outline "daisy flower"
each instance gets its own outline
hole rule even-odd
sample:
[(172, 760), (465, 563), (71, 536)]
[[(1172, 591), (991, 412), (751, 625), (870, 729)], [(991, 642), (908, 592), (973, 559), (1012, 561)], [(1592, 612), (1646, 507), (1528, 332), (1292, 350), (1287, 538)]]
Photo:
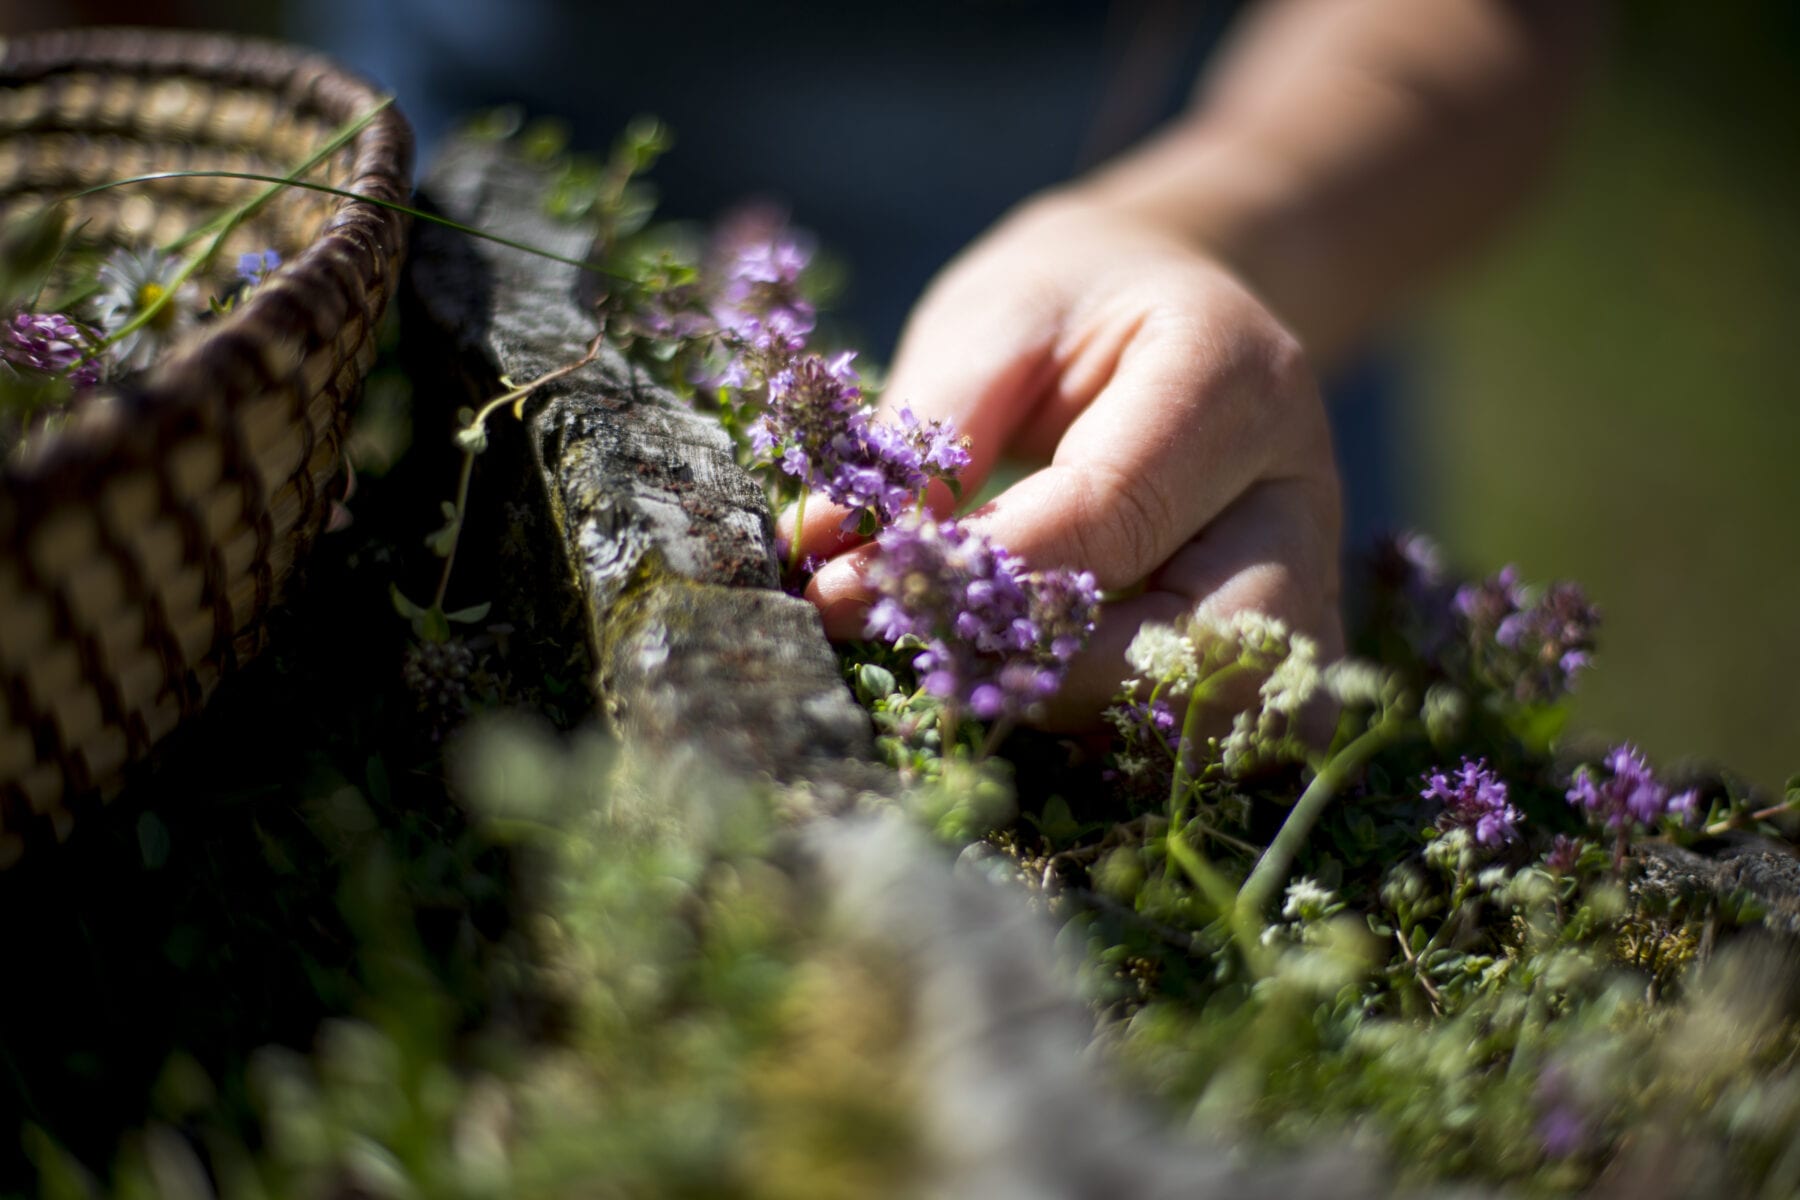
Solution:
[[(114, 250), (97, 270), (101, 290), (95, 301), (96, 319), (108, 337), (115, 335), (168, 295), (178, 274), (181, 259), (153, 250), (140, 251), (120, 248)], [(146, 368), (166, 349), (197, 324), (198, 289), (188, 281), (148, 321), (110, 345), (110, 351), (121, 370), (136, 371)]]

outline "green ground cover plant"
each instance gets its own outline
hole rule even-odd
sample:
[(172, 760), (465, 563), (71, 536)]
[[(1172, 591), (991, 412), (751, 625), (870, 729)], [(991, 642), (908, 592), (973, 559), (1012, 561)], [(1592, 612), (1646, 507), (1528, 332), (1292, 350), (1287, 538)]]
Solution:
[[(1800, 787), (1768, 797), (1728, 775), (1659, 769), (1631, 746), (1587, 745), (1566, 731), (1569, 690), (1595, 667), (1600, 617), (1573, 584), (1455, 576), (1423, 537), (1395, 538), (1367, 565), (1353, 658), (1325, 663), (1306, 637), (1258, 617), (1144, 628), (1104, 740), (1055, 739), (1025, 726), (1089, 631), (1101, 594), (1080, 574), (1035, 569), (923, 505), (967, 460), (954, 430), (880, 412), (848, 354), (811, 350), (820, 298), (804, 237), (760, 212), (704, 232), (655, 224), (644, 174), (669, 141), (653, 122), (634, 127), (606, 160), (569, 155), (551, 128), (487, 121), (557, 179), (547, 203), (599, 232), (603, 335), (725, 425), (778, 506), (828, 496), (884, 548), (867, 640), (840, 648), (845, 681), (871, 711), (881, 755), (909, 788), (899, 803), (960, 862), (1039, 907), (1077, 968), (1107, 1057), (1179, 1125), (1258, 1155), (1347, 1142), (1378, 1156), (1398, 1187), (1454, 1182), (1560, 1196), (1606, 1185), (1653, 1194), (1791, 1195), (1800, 1185), (1797, 987), (1785, 915), (1764, 891), (1657, 887), (1657, 863), (1728, 847), (1784, 846)], [(0, 874), (0, 898), (18, 918), (0, 1002), (0, 1090), (14, 1114), (0, 1152), (0, 1188), (53, 1196), (869, 1196), (929, 1183), (931, 1163), (904, 1050), (911, 1016), (897, 965), (807, 902), (789, 850), (806, 798), (687, 759), (651, 761), (589, 728), (582, 648), (525, 656), (488, 600), (446, 609), (455, 565), (476, 554), (486, 431), (554, 375), (517, 381), (434, 438), (393, 357), (374, 374), (355, 435), (356, 518), (321, 547), (310, 581), (224, 704), (178, 735), (142, 789), (64, 847)], [(103, 341), (57, 327), (40, 365), (12, 355), (15, 370), (72, 379)]]

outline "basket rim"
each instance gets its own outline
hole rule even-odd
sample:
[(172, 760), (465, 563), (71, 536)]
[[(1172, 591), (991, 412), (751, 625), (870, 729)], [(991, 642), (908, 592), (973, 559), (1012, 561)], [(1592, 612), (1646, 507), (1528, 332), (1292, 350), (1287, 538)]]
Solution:
[[(410, 126), (386, 92), (314, 49), (269, 39), (225, 33), (110, 26), (46, 31), (0, 37), (0, 89), (83, 70), (156, 77), (183, 77), (277, 93), (291, 109), (310, 107), (338, 125), (389, 101), (347, 144), (353, 164), (344, 189), (373, 199), (404, 203), (410, 198), (413, 142)], [(104, 473), (105, 464), (130, 444), (161, 443), (154, 430), (193, 424), (218, 398), (206, 382), (241, 364), (245, 337), (280, 326), (294, 303), (282, 288), (254, 291), (226, 317), (213, 322), (126, 386), (104, 385), (79, 393), (67, 410), (68, 419), (54, 430), (38, 433), (0, 465), (0, 509), (38, 507), (34, 500), (54, 504)], [(323, 228), (280, 268), (277, 279), (343, 291), (346, 263), (360, 274), (364, 283), (387, 272), (403, 250), (406, 222), (403, 215), (364, 200), (333, 196)], [(0, 518), (0, 539), (14, 522)]]

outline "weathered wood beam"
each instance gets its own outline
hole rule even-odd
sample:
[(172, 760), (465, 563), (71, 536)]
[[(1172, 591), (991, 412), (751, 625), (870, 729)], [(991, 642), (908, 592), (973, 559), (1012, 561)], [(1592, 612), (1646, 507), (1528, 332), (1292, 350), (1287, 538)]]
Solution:
[[(737, 467), (724, 433), (605, 349), (597, 363), (548, 386), (524, 422), (541, 504), (553, 518), (594, 658), (596, 696), (619, 732), (649, 754), (700, 751), (726, 766), (809, 784), (848, 802), (858, 790), (897, 793), (897, 780), (872, 762), (870, 722), (842, 681), (814, 610), (778, 590), (771, 521), (762, 493)], [(908, 1052), (928, 1098), (920, 1119), (939, 1165), (932, 1185), (944, 1195), (1003, 1198), (1356, 1197), (1376, 1190), (1366, 1162), (1335, 1153), (1248, 1166), (1227, 1151), (1166, 1134), (1148, 1112), (1113, 1086), (1090, 1052), (1093, 1018), (1052, 947), (1052, 931), (1015, 890), (953, 865), (908, 819), (843, 802), (796, 833), (804, 880), (843, 916), (852, 936), (898, 957), (908, 974), (915, 1027)], [(411, 261), (414, 303), (436, 339), (474, 397), (576, 361), (597, 330), (576, 269), (422, 224)], [(429, 203), (458, 221), (575, 258), (587, 254), (588, 233), (544, 215), (544, 177), (501, 144), (461, 140), (447, 150), (423, 186)]]

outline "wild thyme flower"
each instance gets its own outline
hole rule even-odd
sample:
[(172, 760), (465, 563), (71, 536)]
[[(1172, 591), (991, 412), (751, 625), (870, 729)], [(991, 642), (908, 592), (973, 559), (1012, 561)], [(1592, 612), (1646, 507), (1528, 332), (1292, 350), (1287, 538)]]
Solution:
[(93, 332), (64, 314), (19, 312), (4, 326), (4, 338), (0, 342), (0, 357), (16, 368), (57, 377), (68, 371), (70, 383), (77, 389), (94, 386), (101, 379), (101, 364), (96, 360), (80, 361), (98, 340)]
[(970, 463), (969, 440), (956, 434), (953, 424), (946, 420), (922, 421), (903, 403), (895, 415), (896, 424), (907, 446), (916, 457), (920, 471), (930, 478), (954, 480)]
[(1544, 856), (1543, 861), (1545, 868), (1554, 874), (1565, 875), (1572, 874), (1578, 864), (1585, 845), (1580, 839), (1571, 838), (1563, 834), (1556, 834), (1551, 848)]
[(813, 465), (827, 461), (833, 441), (847, 434), (854, 417), (863, 410), (859, 376), (852, 364), (854, 352), (846, 352), (829, 359), (813, 353), (797, 357), (767, 380), (767, 410), (748, 428), (752, 449), (765, 460), (779, 460), (784, 471), (812, 483), (816, 477)]
[(1599, 615), (1575, 583), (1555, 583), (1536, 599), (1518, 581), (1516, 569), (1510, 565), (1484, 583), (1459, 588), (1453, 606), (1465, 622), (1473, 653), (1492, 680), (1525, 702), (1555, 701), (1573, 690), (1579, 673), (1590, 665)]
[(758, 210), (725, 225), (712, 256), (718, 263), (713, 276), (721, 281), (711, 309), (719, 329), (729, 340), (762, 352), (799, 352), (817, 321), (815, 307), (801, 294), (800, 281), (812, 258), (811, 248), (787, 230), (779, 216)]
[(282, 259), (279, 253), (272, 248), (256, 253), (247, 253), (240, 256), (237, 265), (237, 276), (246, 288), (253, 288), (260, 285), (269, 275), (281, 265)]
[(1585, 811), (1589, 819), (1613, 831), (1624, 832), (1632, 823), (1651, 828), (1665, 818), (1685, 821), (1693, 817), (1699, 793), (1692, 790), (1674, 794), (1656, 778), (1645, 757), (1629, 743), (1616, 747), (1604, 760), (1606, 777), (1586, 766), (1577, 772), (1567, 793), (1569, 803)]
[(917, 502), (931, 478), (952, 478), (968, 461), (967, 451), (946, 422), (924, 422), (903, 406), (892, 424), (878, 420), (873, 410), (865, 407), (851, 351), (829, 359), (813, 353), (798, 356), (767, 380), (767, 409), (748, 429), (752, 452), (848, 510), (845, 529), (890, 524)]
[(901, 427), (878, 421), (871, 409), (853, 413), (845, 429), (831, 440), (814, 464), (816, 489), (850, 511), (843, 524), (846, 530), (860, 528), (865, 532), (891, 523), (918, 501), (928, 481), (917, 448)]
[[(97, 273), (101, 289), (94, 302), (97, 318), (108, 337), (114, 336), (169, 295), (182, 260), (155, 250), (137, 251), (118, 247), (103, 261)], [(109, 353), (121, 369), (129, 371), (143, 370), (184, 333), (197, 324), (198, 292), (190, 280), (160, 307), (149, 321), (113, 343)]]
[(892, 642), (911, 638), (922, 644), (913, 662), (930, 694), (963, 704), (984, 720), (1025, 714), (1056, 692), (1068, 663), (1092, 631), (1099, 595), (1092, 575), (1058, 570), (1031, 572), (1013, 555), (960, 524), (912, 515), (879, 535), (880, 554), (870, 566), (869, 578), (879, 597), (868, 616), (868, 636)]
[(1465, 757), (1454, 771), (1434, 771), (1426, 777), (1426, 785), (1420, 792), (1421, 799), (1441, 801), (1445, 806), (1437, 821), (1438, 827), (1446, 831), (1459, 828), (1469, 830), (1478, 844), (1491, 847), (1503, 845), (1517, 839), (1517, 824), (1524, 819), (1523, 814), (1509, 803), (1507, 785), (1488, 769), (1485, 760), (1472, 760)]

